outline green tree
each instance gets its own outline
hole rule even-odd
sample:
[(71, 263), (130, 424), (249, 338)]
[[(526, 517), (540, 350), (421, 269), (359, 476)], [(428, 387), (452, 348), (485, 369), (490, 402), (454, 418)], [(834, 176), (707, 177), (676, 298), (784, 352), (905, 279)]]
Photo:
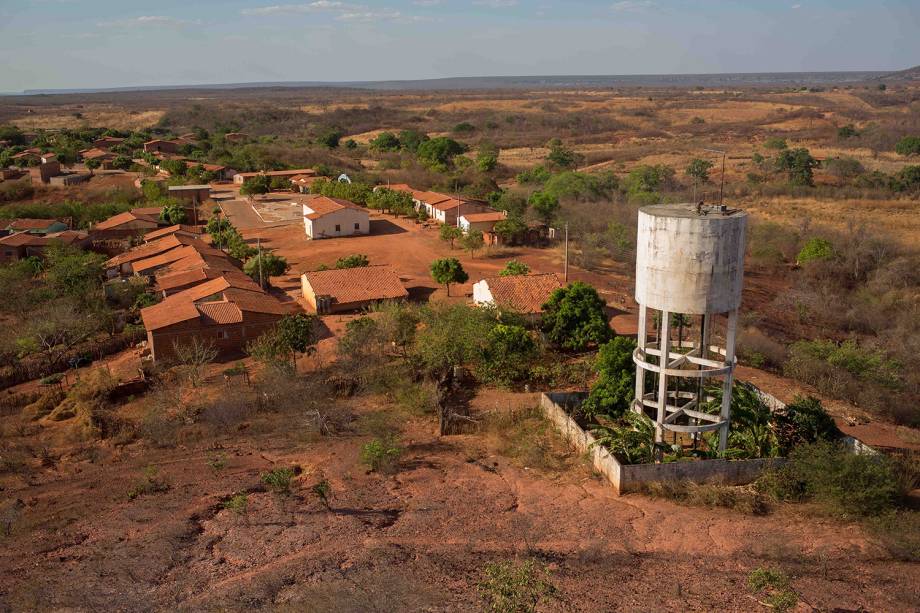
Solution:
[(533, 193), (528, 200), (529, 205), (537, 215), (541, 221), (548, 225), (554, 220), (560, 208), (560, 204), (557, 197), (545, 192), (538, 191)]
[(812, 157), (808, 149), (804, 148), (798, 148), (796, 149), (785, 149), (780, 152), (775, 160), (775, 165), (777, 170), (786, 173), (790, 182), (794, 185), (807, 186), (814, 186), (813, 175), (813, 171), (820, 163)]
[(499, 272), (499, 276), (514, 276), (527, 275), (530, 271), (530, 267), (526, 264), (517, 260), (513, 259), (508, 261), (503, 269)]
[(612, 417), (620, 416), (628, 410), (635, 395), (635, 365), (632, 358), (637, 343), (629, 337), (618, 336), (600, 347), (596, 361), (598, 377), (582, 407), (582, 411), (591, 419), (598, 415), (606, 415)]
[(484, 143), (480, 145), (476, 160), (477, 168), (482, 172), (490, 172), (496, 168), (498, 164), (499, 151), (498, 147), (490, 143)]
[(418, 148), (417, 153), (418, 158), (424, 163), (438, 170), (446, 170), (455, 156), (465, 152), (465, 147), (456, 141), (447, 137), (437, 137), (421, 143)]
[(398, 137), (391, 132), (385, 131), (379, 134), (373, 139), (369, 143), (371, 149), (384, 152), (400, 150), (400, 141)]
[(920, 136), (905, 136), (896, 144), (895, 151), (900, 155), (907, 156), (920, 155)]
[(691, 160), (684, 173), (696, 184), (701, 184), (709, 182), (709, 172), (713, 167), (712, 161), (696, 158)]
[(580, 351), (594, 345), (599, 345), (607, 341), (612, 335), (606, 316), (606, 304), (600, 297), (594, 287), (576, 280), (567, 287), (555, 290), (543, 307), (542, 328), (550, 342), (565, 349)]
[(536, 342), (528, 331), (522, 326), (502, 324), (496, 325), (490, 330), (480, 356), (477, 373), (482, 380), (505, 385), (524, 379), (528, 375), (531, 363), (538, 353)]
[(91, 174), (102, 165), (98, 160), (91, 159), (85, 161), (85, 165)]
[(547, 143), (547, 147), (549, 148), (549, 152), (546, 158), (549, 162), (558, 167), (566, 169), (574, 168), (577, 164), (578, 156), (572, 149), (565, 147), (560, 139), (554, 138)]
[(275, 276), (280, 276), (286, 273), (290, 267), (285, 258), (264, 250), (261, 254), (256, 254), (245, 262), (244, 267), (244, 272), (256, 281), (262, 280), (262, 286), (266, 287), (270, 285), (270, 277)]
[(56, 244), (52, 244), (45, 252), (45, 279), (52, 288), (61, 293), (70, 295), (80, 299), (87, 299), (98, 291), (101, 286), (104, 271), (103, 266), (105, 259), (102, 255), (72, 247)]
[(358, 254), (354, 254), (337, 259), (333, 268), (338, 269), (346, 269), (364, 267), (369, 266), (369, 260), (366, 255)]
[(461, 229), (455, 226), (447, 224), (440, 225), (439, 233), (440, 239), (450, 243), (450, 247), (453, 249), (454, 245), (454, 241), (462, 237), (463, 233)]
[(267, 175), (260, 175), (247, 179), (240, 188), (240, 194), (244, 196), (250, 196), (269, 193), (271, 190), (271, 178)]
[(630, 201), (641, 204), (653, 204), (661, 200), (660, 191), (669, 188), (673, 182), (674, 170), (666, 165), (640, 165), (629, 173), (624, 181), (624, 186)]
[(497, 222), (493, 227), (493, 232), (499, 236), (503, 242), (510, 243), (515, 243), (520, 240), (527, 230), (527, 225), (520, 217), (514, 216), (510, 216)]
[(469, 278), (459, 261), (455, 258), (441, 258), (432, 263), (430, 270), (432, 277), (437, 283), (445, 285), (448, 297), (450, 294), (450, 283), (465, 283)]
[(325, 130), (318, 138), (317, 141), (321, 144), (331, 149), (339, 147), (339, 142), (343, 135), (342, 129), (335, 127)]
[(430, 138), (425, 134), (412, 129), (399, 131), (398, 139), (402, 149), (410, 152), (414, 154), (418, 151), (420, 145)]
[(477, 230), (472, 230), (461, 236), (460, 240), (460, 244), (462, 248), (470, 252), (471, 259), (473, 257), (475, 252), (483, 247), (485, 243), (483, 233)]
[(181, 177), (185, 175), (188, 169), (186, 162), (174, 159), (166, 159), (164, 160), (158, 160), (157, 163), (160, 167), (164, 169), (173, 177)]
[(133, 160), (129, 157), (124, 155), (117, 155), (112, 161), (112, 167), (116, 169), (125, 170), (129, 170), (133, 164)]
[(180, 203), (175, 201), (171, 201), (164, 206), (159, 219), (170, 225), (181, 224), (185, 222), (187, 218), (184, 206)]

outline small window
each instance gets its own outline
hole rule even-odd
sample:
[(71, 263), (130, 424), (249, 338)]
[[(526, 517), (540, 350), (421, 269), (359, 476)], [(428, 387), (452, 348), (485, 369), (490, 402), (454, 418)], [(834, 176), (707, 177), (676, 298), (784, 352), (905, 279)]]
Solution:
[(228, 338), (228, 332), (224, 330), (221, 330), (217, 331), (217, 338), (220, 340), (227, 340)]
[(354, 225), (354, 229), (356, 230), (360, 230), (360, 225), (359, 223), (355, 223)]
[(339, 224), (336, 224), (335, 226), (335, 230), (336, 232), (340, 232), (341, 230), (341, 228)]

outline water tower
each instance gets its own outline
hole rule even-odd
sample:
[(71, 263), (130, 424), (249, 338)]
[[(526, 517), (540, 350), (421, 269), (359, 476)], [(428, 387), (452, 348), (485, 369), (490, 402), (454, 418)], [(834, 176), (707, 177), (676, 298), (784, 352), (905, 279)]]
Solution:
[[(743, 264), (747, 214), (739, 209), (699, 204), (663, 204), (643, 207), (639, 210), (638, 225), (635, 298), (639, 305), (638, 346), (634, 354), (636, 373), (635, 411), (645, 413), (656, 420), (656, 441), (664, 442), (666, 434), (689, 435), (697, 440), (701, 433), (719, 430), (719, 449), (724, 450), (729, 432), (732, 377), (736, 362), (735, 342), (743, 280)], [(711, 345), (713, 323), (719, 316), (726, 316), (724, 347)], [(721, 378), (721, 394), (712, 391), (712, 378)], [(711, 407), (716, 403), (720, 408), (718, 413), (700, 411), (703, 404)], [(654, 322), (654, 341), (650, 341), (649, 321)]]

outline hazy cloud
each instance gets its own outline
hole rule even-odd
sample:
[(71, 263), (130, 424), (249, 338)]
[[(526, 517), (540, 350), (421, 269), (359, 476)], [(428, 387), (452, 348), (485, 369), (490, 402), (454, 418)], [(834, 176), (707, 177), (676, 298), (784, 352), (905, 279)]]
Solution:
[(473, 5), (479, 6), (483, 6), (491, 8), (505, 8), (512, 7), (518, 5), (518, 0), (473, 0)]
[(648, 10), (657, 8), (656, 4), (650, 0), (622, 0), (612, 5), (612, 9), (621, 12), (632, 12)]
[(151, 15), (104, 22), (100, 22), (96, 25), (100, 27), (136, 27), (140, 26), (163, 27), (179, 27), (198, 24), (198, 21), (191, 21), (165, 16), (157, 16)]
[(360, 10), (362, 7), (356, 5), (330, 0), (317, 0), (313, 2), (300, 4), (273, 5), (261, 7), (250, 8), (241, 10), (241, 15), (252, 16), (263, 16), (276, 15), (297, 14), (324, 11), (337, 11), (342, 12)]

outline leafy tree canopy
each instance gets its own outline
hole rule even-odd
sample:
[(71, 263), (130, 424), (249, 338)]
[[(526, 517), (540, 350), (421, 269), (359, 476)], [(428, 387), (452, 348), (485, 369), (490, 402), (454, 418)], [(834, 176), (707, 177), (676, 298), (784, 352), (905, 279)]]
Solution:
[(566, 287), (555, 290), (543, 307), (542, 328), (550, 342), (562, 348), (579, 351), (583, 350), (593, 345), (601, 345), (613, 335), (606, 318), (606, 304), (593, 287), (577, 280)]

